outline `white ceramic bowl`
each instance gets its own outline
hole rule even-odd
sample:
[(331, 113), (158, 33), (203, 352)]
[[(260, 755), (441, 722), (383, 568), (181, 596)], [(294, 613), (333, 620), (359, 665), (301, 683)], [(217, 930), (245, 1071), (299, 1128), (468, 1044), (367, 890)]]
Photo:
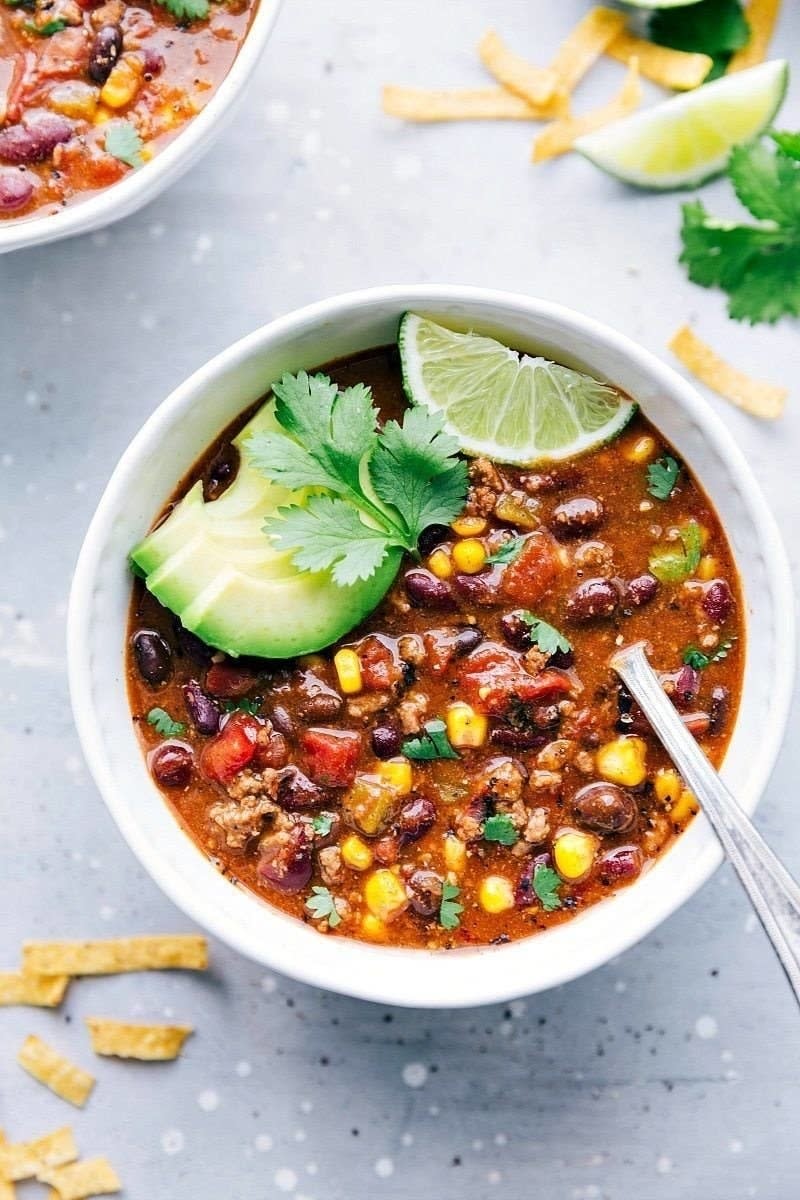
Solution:
[(749, 633), (743, 700), (723, 772), (747, 811), (752, 812), (766, 783), (782, 739), (793, 681), (793, 598), (787, 561), (776, 527), (743, 456), (709, 406), (684, 379), (623, 336), (566, 308), (521, 296), (457, 286), (399, 286), (359, 292), (321, 302), (269, 324), (216, 357), (181, 386), (152, 415), (117, 465), (90, 527), (77, 566), (70, 603), (68, 641), (71, 692), (75, 718), (92, 773), (127, 842), (164, 891), (197, 922), (250, 957), (298, 979), (339, 992), (388, 1003), (436, 1007), (465, 1006), (508, 999), (561, 984), (606, 962), (652, 930), (706, 881), (723, 857), (711, 829), (701, 817), (639, 881), (556, 929), (503, 946), (442, 952), (381, 947), (319, 934), (222, 877), (179, 826), (148, 774), (129, 714), (122, 674), (130, 584), (125, 557), (198, 456), (230, 420), (260, 397), (281, 373), (310, 367), (394, 340), (400, 315), (408, 309), (507, 338), (518, 347), (540, 351), (604, 377), (628, 391), (682, 455), (711, 496), (729, 536), (743, 580)]
[(55, 214), (0, 221), (0, 253), (46, 243), (78, 234), (88, 233), (134, 213), (180, 177), (210, 147), (232, 117), (265, 47), (276, 19), (281, 0), (259, 0), (250, 28), (229, 71), (204, 109), (186, 125), (166, 147), (141, 168), (87, 200), (78, 200)]

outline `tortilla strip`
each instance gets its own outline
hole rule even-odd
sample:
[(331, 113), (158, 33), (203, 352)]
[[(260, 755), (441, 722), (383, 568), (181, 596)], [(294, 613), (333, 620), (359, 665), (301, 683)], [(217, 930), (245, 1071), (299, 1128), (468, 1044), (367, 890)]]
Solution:
[(52, 975), (48, 976), (23, 973), (0, 973), (0, 1006), (15, 1005), (28, 1005), (44, 1007), (56, 1007), (62, 1002), (71, 978), (67, 975)]
[(728, 65), (727, 72), (730, 73), (746, 69), (762, 62), (767, 58), (770, 44), (781, 8), (781, 0), (750, 0), (745, 11), (745, 16), (750, 26), (750, 38), (746, 46), (734, 53)]
[(567, 93), (571, 93), (586, 73), (606, 49), (625, 29), (626, 17), (624, 13), (599, 6), (591, 9), (572, 30), (559, 48), (550, 66), (560, 80), (561, 86)]
[(702, 84), (714, 64), (711, 57), (701, 53), (693, 53), (672, 49), (634, 36), (623, 31), (606, 47), (605, 54), (625, 64), (634, 56), (638, 58), (640, 74), (664, 87), (678, 91), (694, 89)]
[[(559, 91), (563, 92), (559, 77), (552, 67), (537, 67), (511, 50), (494, 30), (488, 30), (478, 43), (478, 54), (487, 70), (503, 85), (536, 107), (543, 107), (551, 104)], [(559, 113), (552, 112), (553, 117)]]
[(205, 970), (208, 964), (207, 940), (201, 935), (156, 935), (91, 941), (26, 942), (23, 947), (23, 970), (44, 975), (101, 975), (143, 970), (182, 969)]
[(186, 1026), (134, 1024), (96, 1017), (86, 1017), (85, 1021), (90, 1033), (92, 1049), (99, 1055), (153, 1061), (168, 1061), (178, 1057), (186, 1040), (193, 1032), (193, 1027)]
[(96, 1082), (90, 1073), (75, 1065), (35, 1035), (30, 1035), (24, 1042), (18, 1054), (17, 1061), (28, 1073), (63, 1099), (79, 1107), (84, 1106)]
[(546, 127), (534, 142), (531, 158), (536, 163), (558, 156), (570, 150), (577, 138), (594, 131), (633, 112), (638, 106), (642, 97), (642, 89), (639, 77), (637, 60), (632, 58), (626, 80), (617, 95), (605, 105), (580, 115), (554, 122)]
[[(16, 1190), (13, 1183), (6, 1179), (4, 1175), (0, 1171), (0, 1200), (16, 1200)], [(2, 1130), (0, 1130), (0, 1148), (7, 1146), (7, 1140)]]
[(49, 1184), (54, 1188), (57, 1200), (84, 1200), (88, 1197), (113, 1193), (121, 1191), (121, 1184), (111, 1164), (103, 1157), (95, 1157), (52, 1169), (44, 1169), (37, 1174), (37, 1179), (41, 1182)]
[(73, 1162), (78, 1158), (78, 1152), (70, 1127), (64, 1127), (51, 1133), (24, 1143), (0, 1142), (0, 1177), (10, 1181), (17, 1181), (36, 1177), (38, 1172)]
[(716, 354), (714, 350), (695, 335), (691, 328), (685, 324), (671, 339), (669, 347), (676, 356), (693, 375), (707, 386), (751, 415), (766, 419), (775, 419), (782, 414), (788, 394), (787, 389), (755, 380), (732, 366)]
[(464, 89), (437, 90), (386, 85), (382, 91), (383, 111), (388, 115), (415, 122), (436, 122), (462, 120), (534, 120), (549, 119), (554, 115), (552, 107), (537, 108), (504, 88)]

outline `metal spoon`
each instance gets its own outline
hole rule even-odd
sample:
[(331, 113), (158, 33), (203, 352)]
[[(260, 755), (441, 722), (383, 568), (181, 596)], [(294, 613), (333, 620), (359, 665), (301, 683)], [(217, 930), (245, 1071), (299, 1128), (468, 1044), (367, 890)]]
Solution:
[(619, 650), (612, 656), (610, 664), (638, 703), (686, 784), (696, 796), (747, 892), (764, 928), (772, 943), (799, 1003), (800, 999), (800, 887), (773, 853), (723, 782), (683, 723), (664, 691), (647, 658), (644, 641)]

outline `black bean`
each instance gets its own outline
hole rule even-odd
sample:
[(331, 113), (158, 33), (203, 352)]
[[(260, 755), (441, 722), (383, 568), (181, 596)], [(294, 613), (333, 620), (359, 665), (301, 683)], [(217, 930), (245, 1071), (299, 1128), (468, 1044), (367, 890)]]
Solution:
[(703, 597), (702, 606), (705, 613), (716, 625), (723, 625), (730, 615), (733, 604), (733, 597), (729, 586), (725, 580), (718, 579), (711, 582), (707, 588)]
[(295, 726), (293, 718), (287, 709), (281, 705), (275, 705), (272, 710), (271, 719), (273, 725), (275, 729), (286, 737), (292, 737), (295, 732)]
[(204, 692), (198, 681), (193, 679), (183, 686), (184, 701), (188, 713), (198, 733), (208, 736), (216, 734), (219, 729), (221, 713), (220, 708), (216, 701)]
[(384, 760), (389, 759), (400, 753), (403, 737), (399, 728), (392, 725), (379, 725), (372, 730), (371, 737), (372, 748), (377, 757)]
[(23, 124), (11, 125), (0, 131), (0, 162), (16, 165), (24, 165), (42, 161), (50, 155), (58, 144), (68, 141), (73, 135), (73, 125), (63, 117), (43, 110), (35, 110), (25, 117)]
[(594, 782), (580, 789), (573, 798), (572, 805), (575, 816), (579, 822), (587, 828), (600, 833), (621, 833), (631, 828), (636, 819), (638, 809), (635, 801), (630, 794), (614, 784), (602, 782)]
[(23, 174), (20, 170), (7, 169), (0, 171), (0, 211), (5, 212), (14, 211), (24, 206), (31, 199), (34, 189), (34, 181), (29, 174)]
[(291, 811), (297, 811), (319, 806), (324, 803), (327, 797), (323, 789), (311, 781), (304, 773), (294, 766), (289, 766), (282, 769), (277, 794), (277, 802), (285, 809)]
[(190, 747), (179, 742), (165, 742), (149, 755), (149, 765), (151, 772), (156, 780), (161, 786), (171, 788), (186, 787), (191, 779), (193, 763), (193, 755)]
[(619, 593), (613, 581), (603, 578), (592, 578), (583, 582), (576, 587), (566, 601), (566, 614), (573, 622), (584, 622), (613, 616), (619, 602)]
[(441, 524), (432, 524), (423, 529), (418, 539), (418, 545), (419, 553), (424, 557), (428, 557), (439, 545), (452, 539), (453, 533), (449, 526)]
[(416, 607), (427, 608), (445, 608), (452, 606), (452, 596), (451, 589), (447, 581), (438, 578), (430, 572), (421, 568), (415, 568), (406, 572), (404, 579), (405, 589), (410, 600)]
[(640, 607), (650, 603), (655, 597), (659, 589), (659, 584), (655, 577), (646, 573), (630, 580), (626, 586), (623, 601), (626, 607)]
[(484, 637), (483, 631), (478, 626), (466, 626), (458, 630), (455, 642), (455, 652), (456, 656), (461, 657), (471, 653), (483, 641)]
[(711, 695), (709, 732), (713, 734), (721, 732), (726, 726), (730, 703), (730, 691), (726, 686), (718, 685), (712, 689)]
[(92, 42), (89, 55), (88, 74), (93, 81), (101, 86), (105, 83), (123, 48), (123, 37), (121, 27), (115, 24), (108, 24), (101, 27), (96, 34)]
[(443, 888), (443, 879), (435, 872), (430, 870), (418, 869), (408, 878), (407, 885), (410, 894), (410, 904), (413, 911), (419, 915), (428, 918), (435, 916), (440, 910)]
[(206, 500), (215, 500), (225, 491), (237, 474), (239, 465), (239, 455), (235, 447), (231, 444), (223, 448), (213, 459), (204, 478), (204, 496)]
[(414, 796), (409, 799), (400, 810), (397, 819), (397, 829), (399, 834), (404, 842), (416, 841), (426, 833), (435, 823), (437, 812), (436, 807), (432, 801), (426, 797), (420, 796)]
[(152, 686), (161, 685), (169, 679), (171, 674), (171, 650), (165, 639), (155, 630), (140, 629), (132, 636), (132, 645), (138, 670), (143, 679)]
[(529, 622), (525, 620), (521, 614), (521, 610), (517, 610), (502, 615), (500, 623), (504, 638), (513, 647), (520, 650), (525, 650), (531, 647), (531, 627)]
[(557, 505), (553, 510), (549, 523), (551, 529), (558, 537), (579, 537), (593, 533), (603, 523), (604, 511), (602, 503), (594, 497), (573, 497)]

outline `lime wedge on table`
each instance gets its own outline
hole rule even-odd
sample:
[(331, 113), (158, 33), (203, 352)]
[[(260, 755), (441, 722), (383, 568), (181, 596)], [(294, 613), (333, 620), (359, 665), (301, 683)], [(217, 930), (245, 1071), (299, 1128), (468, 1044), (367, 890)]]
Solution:
[(571, 458), (617, 436), (636, 411), (636, 405), (616, 390), (584, 374), (542, 358), (519, 354), (494, 339), (472, 333), (458, 333), (409, 312), (401, 322), (399, 340), (404, 386), (410, 402), (443, 414), (447, 430), (457, 437), (463, 452), (518, 465)]
[(751, 141), (770, 125), (782, 103), (788, 83), (788, 63), (777, 59), (725, 77), (616, 122), (577, 140), (574, 148), (603, 170), (629, 184), (650, 189), (665, 190), (695, 186), (723, 171), (733, 148)]

